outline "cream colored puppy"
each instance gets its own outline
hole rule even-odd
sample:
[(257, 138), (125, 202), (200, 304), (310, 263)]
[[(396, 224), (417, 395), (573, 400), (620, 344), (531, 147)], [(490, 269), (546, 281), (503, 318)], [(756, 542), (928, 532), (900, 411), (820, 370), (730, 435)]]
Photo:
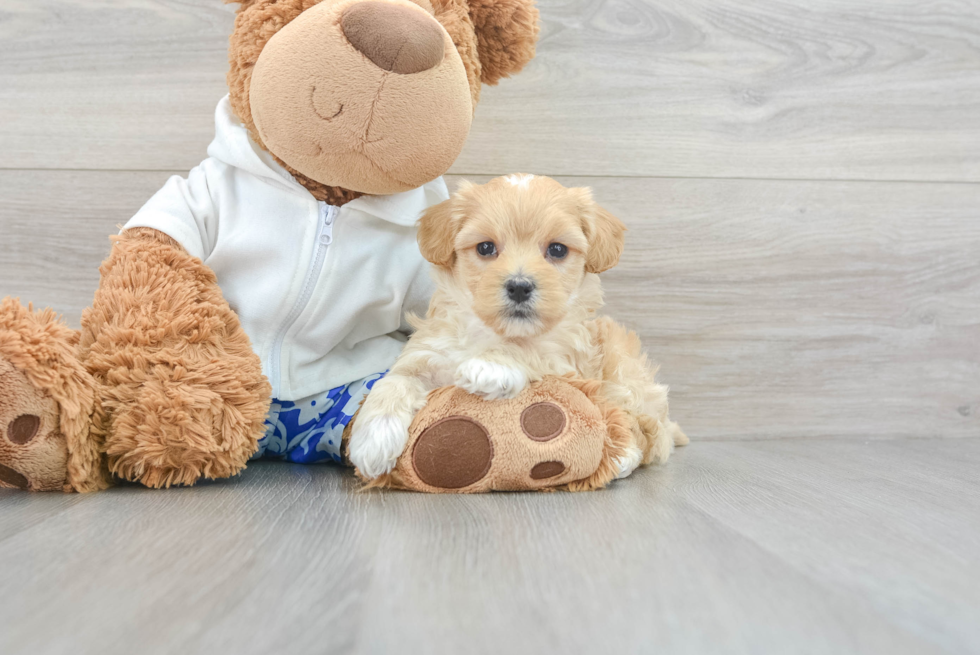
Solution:
[(388, 375), (377, 383), (363, 405), (350, 438), (350, 458), (364, 477), (374, 478), (391, 471), (406, 445), (410, 424), (431, 390), (453, 384), (487, 400), (513, 398), (528, 384), (548, 375), (567, 375), (603, 380), (603, 395), (629, 412), (634, 440), (630, 453), (619, 462), (622, 478), (642, 463), (665, 462), (675, 446), (687, 443), (687, 438), (668, 417), (667, 387), (656, 383), (636, 335), (608, 318), (595, 316), (603, 301), (598, 274), (616, 264), (624, 247), (624, 224), (596, 204), (589, 189), (566, 188), (550, 178), (514, 174), (479, 186), (464, 182), (452, 199), (429, 209), (420, 221), (418, 239), (422, 254), (433, 263), (437, 289), (425, 319), (414, 319), (416, 331)]

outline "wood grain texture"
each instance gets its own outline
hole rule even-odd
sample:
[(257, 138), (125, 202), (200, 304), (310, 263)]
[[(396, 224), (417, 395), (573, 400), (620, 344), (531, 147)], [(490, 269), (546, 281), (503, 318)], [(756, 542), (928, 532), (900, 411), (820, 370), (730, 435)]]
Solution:
[(631, 226), (623, 262), (606, 275), (608, 313), (637, 329), (673, 391), (672, 411), (694, 434), (706, 438), (786, 438), (794, 436), (980, 436), (980, 238), (980, 186), (950, 185), (675, 180), (669, 181), (589, 179), (601, 201)]
[[(715, 0), (540, 0), (543, 29), (538, 57), (525, 73), (485, 92), (468, 145), (453, 170), (468, 174), (500, 174), (523, 170), (547, 174), (588, 175), (980, 181), (980, 8), (971, 0), (821, 0), (814, 2)], [(213, 0), (5, 0), (0, 25), (0, 168), (49, 168), (185, 170), (199, 162), (212, 136), (213, 108), (225, 91), (226, 43), (232, 24), (232, 8)]]
[[(972, 0), (541, 0), (543, 31), (538, 57), (521, 76), (485, 91), (469, 142), (454, 171), (476, 175), (531, 171), (594, 188), (598, 199), (631, 227), (622, 264), (604, 275), (610, 314), (639, 331), (672, 391), (672, 413), (695, 439), (663, 468), (645, 470), (601, 493), (460, 497), (358, 492), (349, 473), (337, 468), (257, 464), (235, 480), (160, 493), (129, 486), (87, 497), (0, 491), (0, 654), (65, 653), (502, 653), (976, 653), (980, 647), (980, 438), (980, 424), (980, 7)], [(202, 159), (213, 134), (213, 106), (225, 92), (226, 46), (234, 9), (216, 0), (2, 0), (0, 11), (0, 293), (55, 307), (75, 326), (92, 297), (111, 234), (174, 172), (183, 174)]]
[[(629, 225), (626, 254), (618, 267), (603, 275), (608, 304), (606, 312), (639, 332), (653, 358), (662, 364), (661, 379), (672, 386), (672, 414), (695, 439), (773, 439), (832, 436), (867, 437), (980, 437), (980, 266), (976, 265), (980, 247), (980, 186), (956, 184), (901, 184), (765, 181), (560, 178), (564, 184), (592, 186), (599, 201)], [(164, 172), (0, 172), (0, 217), (5, 245), (0, 254), (0, 293), (56, 308), (75, 325), (98, 285), (98, 265), (109, 249), (108, 234), (128, 219), (168, 176)]]
[(37, 307), (50, 306), (62, 313), (73, 327), (78, 327), (83, 309), (90, 305), (99, 282), (99, 265), (111, 250), (109, 235), (115, 233), (163, 184), (170, 174), (162, 172), (0, 171), (0, 297), (8, 296), (20, 297), (23, 303), (33, 302)]
[(213, 137), (215, 105), (226, 92), (227, 38), (231, 31), (235, 7), (216, 0), (5, 0), (0, 15), (0, 132), (0, 167), (56, 169), (189, 169), (205, 157), (206, 147)]
[[(660, 652), (799, 653), (970, 653), (980, 641), (980, 570), (975, 554), (980, 543), (980, 440), (811, 441), (694, 444), (659, 469), (646, 469), (606, 491), (586, 494), (508, 494), (462, 497), (355, 491), (350, 474), (338, 468), (255, 464), (238, 480), (160, 493), (131, 487), (74, 499), (66, 509), (63, 495), (34, 496), (34, 504), (60, 513), (3, 535), (0, 554), (0, 653), (103, 653), (187, 653), (425, 652), (430, 653)], [(20, 492), (0, 491), (0, 522), (4, 522)]]

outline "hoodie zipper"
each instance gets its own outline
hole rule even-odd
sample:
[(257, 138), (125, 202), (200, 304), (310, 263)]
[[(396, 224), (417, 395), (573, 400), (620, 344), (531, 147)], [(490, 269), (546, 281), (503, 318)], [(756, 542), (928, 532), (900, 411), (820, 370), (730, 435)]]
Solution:
[(281, 364), (282, 350), (285, 338), (291, 328), (310, 302), (324, 264), (328, 248), (332, 242), (332, 231), (338, 208), (323, 202), (318, 202), (318, 229), (312, 259), (299, 296), (276, 335), (272, 348), (270, 369), (273, 386), (273, 398), (279, 398), (281, 391)]

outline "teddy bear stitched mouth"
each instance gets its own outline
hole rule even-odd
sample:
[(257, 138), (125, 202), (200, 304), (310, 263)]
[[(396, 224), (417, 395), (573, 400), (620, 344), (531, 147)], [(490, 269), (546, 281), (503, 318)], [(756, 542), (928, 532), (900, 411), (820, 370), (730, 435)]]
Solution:
[(329, 123), (340, 116), (344, 110), (345, 106), (342, 102), (336, 112), (336, 113), (329, 117), (324, 116), (320, 111), (315, 101), (315, 95), (317, 90), (317, 86), (313, 85), (310, 96), (310, 104), (315, 114), (322, 120)]

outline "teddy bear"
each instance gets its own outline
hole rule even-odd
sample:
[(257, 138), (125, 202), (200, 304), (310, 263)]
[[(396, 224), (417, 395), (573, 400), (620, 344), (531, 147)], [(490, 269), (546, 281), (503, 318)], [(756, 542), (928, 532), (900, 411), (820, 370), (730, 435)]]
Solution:
[[(33, 490), (98, 491), (121, 479), (156, 488), (236, 475), (256, 456), (300, 462), (343, 461), (343, 434), (360, 402), (397, 356), (410, 330), (406, 315), (424, 312), (433, 286), (415, 240), (415, 222), (423, 210), (449, 197), (442, 176), (459, 156), (482, 88), (518, 72), (533, 57), (539, 29), (532, 0), (242, 0), (230, 42), (229, 93), (215, 109), (216, 134), (205, 161), (184, 177), (172, 177), (116, 235), (91, 307), (83, 313), (81, 331), (70, 330), (51, 310), (36, 311), (9, 297), (0, 303), (0, 486)], [(597, 486), (615, 420), (569, 380), (536, 389), (565, 415), (583, 417), (567, 434), (563, 466)], [(512, 457), (497, 453), (492, 474), (473, 479), (451, 456), (440, 473), (438, 460), (409, 459), (394, 474), (403, 487), (424, 490), (520, 488), (509, 468), (524, 466), (517, 446)], [(448, 443), (429, 426), (449, 411), (499, 414), (498, 450), (523, 438), (512, 430), (514, 406), (488, 408), (448, 390), (419, 416), (419, 444)], [(571, 479), (553, 473), (521, 478), (530, 489)]]

